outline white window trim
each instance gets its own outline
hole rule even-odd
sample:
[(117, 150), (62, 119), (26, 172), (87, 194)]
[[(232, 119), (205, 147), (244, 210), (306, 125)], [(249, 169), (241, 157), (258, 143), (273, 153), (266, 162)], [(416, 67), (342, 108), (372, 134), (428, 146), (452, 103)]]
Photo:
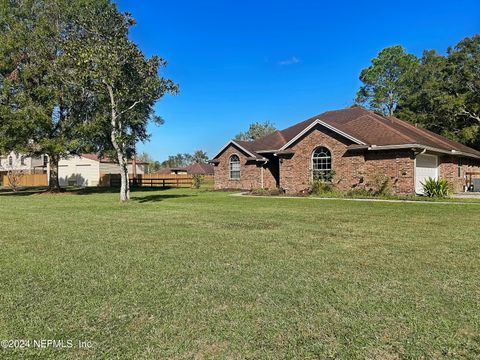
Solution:
[(330, 154), (330, 170), (328, 171), (332, 171), (334, 167), (333, 154), (331, 150), (328, 146), (324, 145), (321, 144), (314, 147), (313, 151), (311, 153), (310, 161), (311, 177), (310, 175), (312, 182), (314, 177), (314, 172), (313, 161), (316, 150), (323, 147), (323, 148), (327, 149)]
[[(232, 153), (228, 158), (228, 166), (229, 176), (229, 180), (237, 181), (241, 180), (241, 160), (240, 156), (236, 153)], [(231, 158), (234, 156), (235, 156), (238, 158), (238, 162), (239, 170), (238, 169), (239, 174), (238, 178), (232, 178), (231, 162)]]

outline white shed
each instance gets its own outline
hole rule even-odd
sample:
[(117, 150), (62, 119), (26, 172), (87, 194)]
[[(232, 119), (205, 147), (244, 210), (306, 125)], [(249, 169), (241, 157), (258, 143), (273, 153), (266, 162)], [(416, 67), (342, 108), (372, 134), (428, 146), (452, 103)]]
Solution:
[[(71, 156), (66, 159), (59, 160), (59, 172), (60, 186), (81, 186), (86, 187), (99, 185), (100, 179), (103, 175), (110, 174), (120, 174), (120, 166), (110, 159), (106, 158), (101, 159), (95, 154), (83, 154), (79, 156)], [(144, 174), (144, 163), (137, 163), (136, 168), (136, 174)], [(128, 170), (131, 175), (133, 172), (132, 163), (129, 161)]]

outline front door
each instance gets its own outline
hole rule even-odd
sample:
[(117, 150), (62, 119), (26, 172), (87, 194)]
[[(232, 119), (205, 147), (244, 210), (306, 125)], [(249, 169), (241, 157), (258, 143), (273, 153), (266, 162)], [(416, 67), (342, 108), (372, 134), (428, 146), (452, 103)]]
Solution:
[(438, 157), (435, 155), (420, 154), (416, 156), (415, 167), (415, 176), (416, 180), (415, 185), (415, 190), (417, 194), (424, 194), (422, 182), (429, 178), (434, 178), (435, 180), (438, 176)]

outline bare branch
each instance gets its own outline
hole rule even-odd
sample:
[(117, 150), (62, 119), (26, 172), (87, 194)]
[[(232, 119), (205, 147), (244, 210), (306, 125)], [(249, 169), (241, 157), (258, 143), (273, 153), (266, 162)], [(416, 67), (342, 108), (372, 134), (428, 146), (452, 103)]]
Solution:
[(131, 110), (136, 106), (141, 103), (142, 103), (141, 99), (140, 101), (135, 101), (131, 106), (124, 110), (119, 113), (119, 115), (121, 115)]
[(457, 114), (460, 115), (468, 116), (468, 117), (477, 121), (480, 122), (480, 115), (477, 114), (473, 112), (467, 111), (463, 105), (460, 113)]

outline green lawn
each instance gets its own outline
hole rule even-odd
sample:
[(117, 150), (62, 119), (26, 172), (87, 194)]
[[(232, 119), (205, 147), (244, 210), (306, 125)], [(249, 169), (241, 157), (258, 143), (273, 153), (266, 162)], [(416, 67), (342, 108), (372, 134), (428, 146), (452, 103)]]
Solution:
[(116, 193), (88, 193), (84, 195), (0, 195), (0, 339), (44, 339), (85, 340), (95, 342), (91, 349), (0, 349), (0, 358), (119, 358), (132, 359), (179, 358), (300, 358), (385, 359), (408, 358), (480, 358), (480, 205), (385, 203), (302, 199), (233, 197), (228, 194), (184, 189), (173, 190), (135, 192), (132, 203), (120, 205)]

